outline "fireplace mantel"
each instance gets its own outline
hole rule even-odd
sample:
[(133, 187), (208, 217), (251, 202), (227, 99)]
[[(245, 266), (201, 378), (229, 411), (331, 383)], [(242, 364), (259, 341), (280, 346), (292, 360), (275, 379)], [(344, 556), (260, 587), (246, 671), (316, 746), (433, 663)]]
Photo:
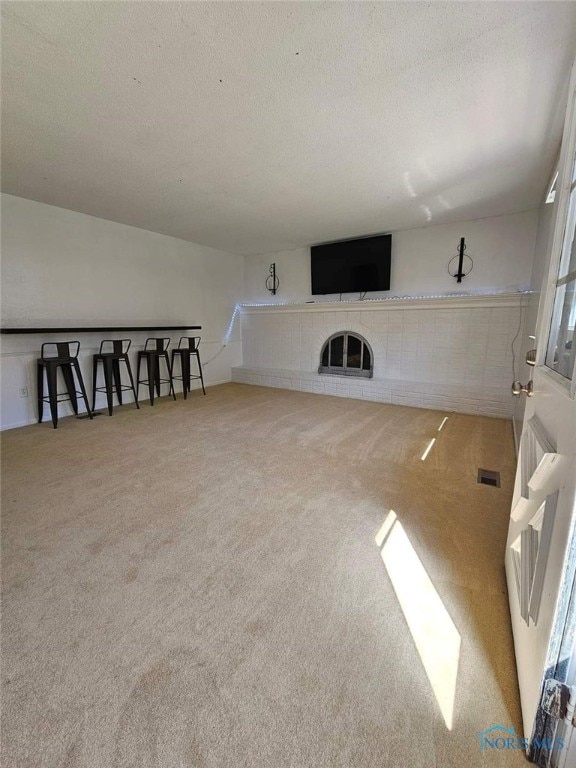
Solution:
[(529, 298), (530, 292), (512, 292), (510, 293), (471, 295), (392, 298), (386, 299), (368, 299), (352, 301), (320, 301), (296, 303), (245, 304), (239, 305), (242, 314), (265, 314), (331, 312), (362, 312), (378, 310), (393, 311), (401, 310), (458, 309), (525, 306)]

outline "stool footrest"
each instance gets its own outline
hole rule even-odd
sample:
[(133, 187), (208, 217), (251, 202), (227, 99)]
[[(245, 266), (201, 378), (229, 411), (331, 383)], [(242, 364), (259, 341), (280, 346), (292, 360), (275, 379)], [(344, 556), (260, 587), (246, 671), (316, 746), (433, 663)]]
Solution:
[[(66, 393), (58, 393), (56, 396), (56, 401), (57, 403), (69, 401), (72, 401), (72, 398), (70, 396), (66, 396), (65, 397)], [(50, 402), (50, 398), (47, 396), (41, 398), (43, 402), (48, 403)], [(78, 391), (74, 391), (76, 395), (82, 397), (82, 393)]]
[[(159, 383), (171, 383), (169, 379), (159, 379), (152, 382), (155, 383), (157, 382), (155, 381), (159, 381)], [(142, 384), (149, 384), (149, 380), (143, 379), (142, 379), (137, 383)]]

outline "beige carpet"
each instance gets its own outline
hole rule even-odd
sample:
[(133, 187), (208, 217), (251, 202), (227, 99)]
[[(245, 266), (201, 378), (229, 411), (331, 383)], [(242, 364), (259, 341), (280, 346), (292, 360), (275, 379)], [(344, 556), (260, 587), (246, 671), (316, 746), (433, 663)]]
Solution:
[[(197, 768), (422, 767), (521, 766), (521, 753), (481, 752), (477, 733), (496, 723), (521, 729), (502, 557), (515, 466), (510, 422), (505, 421), (231, 384), (175, 402), (163, 399), (138, 411), (128, 406), (92, 421), (63, 419), (57, 432), (48, 423), (3, 433), (3, 764), (12, 768)], [(445, 615), (423, 627), (428, 674), (407, 622), (423, 612), (398, 601), (422, 601), (422, 570), (420, 560), (438, 595), (425, 597), (424, 613), (444, 605)], [(502, 489), (481, 486), (475, 481), (478, 466), (502, 472)], [(392, 508), (398, 517), (381, 543), (389, 561), (386, 566), (374, 539)], [(454, 631), (462, 638), (456, 679), (449, 679)], [(434, 634), (449, 617), (453, 625), (444, 644)], [(435, 694), (431, 680), (454, 689)], [(447, 728), (445, 709), (453, 704), (453, 724)], [(433, 437), (436, 441), (425, 462), (420, 457)]]

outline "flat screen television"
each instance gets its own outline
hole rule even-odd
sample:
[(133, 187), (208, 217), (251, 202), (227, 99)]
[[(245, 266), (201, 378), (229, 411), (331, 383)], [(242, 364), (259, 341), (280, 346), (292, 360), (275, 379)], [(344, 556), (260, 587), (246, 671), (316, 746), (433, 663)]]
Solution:
[(391, 235), (387, 234), (312, 246), (311, 250), (311, 279), (313, 295), (359, 292), (386, 291), (390, 289), (391, 255)]

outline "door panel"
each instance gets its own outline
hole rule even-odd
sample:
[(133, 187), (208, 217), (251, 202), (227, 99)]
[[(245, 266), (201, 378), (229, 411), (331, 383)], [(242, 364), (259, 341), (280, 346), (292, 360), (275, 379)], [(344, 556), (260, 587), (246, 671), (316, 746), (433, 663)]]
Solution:
[[(576, 602), (573, 589), (576, 566), (576, 373), (574, 369), (576, 306), (565, 297), (576, 298), (576, 272), (573, 268), (576, 219), (576, 67), (573, 67), (558, 172), (557, 191), (552, 213), (543, 215), (535, 257), (535, 273), (541, 277), (540, 298), (535, 332), (536, 352), (533, 379), (524, 386), (515, 381), (514, 391), (533, 395), (526, 398), (505, 561), (525, 738), (531, 741), (528, 757), (542, 767), (569, 766), (565, 751), (552, 749), (541, 740), (565, 734), (573, 727), (560, 719), (563, 706), (554, 706), (567, 689), (552, 682), (571, 684), (571, 661), (575, 653)], [(543, 696), (547, 679), (549, 696)]]
[[(554, 643), (554, 631), (558, 598), (563, 586), (573, 577), (573, 567), (566, 562), (574, 518), (574, 500), (576, 496), (576, 404), (544, 370), (536, 368), (534, 372), (534, 396), (526, 400), (525, 424), (535, 414), (563, 461), (563, 466), (556, 481), (558, 496), (548, 555), (537, 624), (531, 619), (527, 625), (522, 616), (513, 560), (513, 544), (526, 528), (530, 511), (519, 520), (511, 519), (506, 557), (506, 567), (525, 736), (530, 737), (540, 697), (542, 682), (546, 671), (554, 660), (554, 652), (558, 653), (558, 645)], [(522, 463), (524, 446), (521, 446), (512, 509), (514, 510), (523, 492)], [(548, 493), (544, 495), (528, 491), (535, 512)]]

